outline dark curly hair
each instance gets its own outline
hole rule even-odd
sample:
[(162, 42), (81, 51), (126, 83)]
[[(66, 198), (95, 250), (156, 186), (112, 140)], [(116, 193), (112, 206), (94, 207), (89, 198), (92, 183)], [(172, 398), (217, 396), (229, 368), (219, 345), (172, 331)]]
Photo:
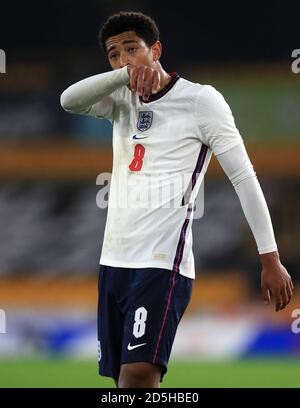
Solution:
[(99, 42), (105, 51), (106, 53), (106, 41), (109, 37), (117, 35), (123, 32), (130, 31), (134, 31), (138, 37), (142, 38), (150, 48), (159, 38), (159, 31), (157, 26), (154, 20), (150, 17), (140, 12), (135, 12), (131, 11), (125, 12), (124, 11), (115, 14), (109, 17), (102, 27), (99, 33)]

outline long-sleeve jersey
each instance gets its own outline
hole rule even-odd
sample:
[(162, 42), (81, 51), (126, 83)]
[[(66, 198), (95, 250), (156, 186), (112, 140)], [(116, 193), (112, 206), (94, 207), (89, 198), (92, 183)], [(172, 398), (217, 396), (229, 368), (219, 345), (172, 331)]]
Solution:
[(221, 94), (213, 86), (196, 84), (180, 77), (175, 73), (170, 74), (172, 78), (165, 88), (145, 101), (129, 89), (129, 76), (126, 67), (117, 70), (97, 75), (83, 80), (65, 90), (61, 97), (61, 104), (68, 112), (90, 115), (99, 118), (108, 118), (113, 123), (113, 165), (106, 225), (100, 263), (108, 266), (132, 268), (157, 267), (175, 271), (190, 278), (195, 278), (195, 269), (192, 248), (192, 224), (195, 198), (198, 192), (213, 153), (215, 154), (233, 184), (253, 233), (260, 253), (271, 252), (277, 250), (270, 217), (261, 189), (228, 105)]

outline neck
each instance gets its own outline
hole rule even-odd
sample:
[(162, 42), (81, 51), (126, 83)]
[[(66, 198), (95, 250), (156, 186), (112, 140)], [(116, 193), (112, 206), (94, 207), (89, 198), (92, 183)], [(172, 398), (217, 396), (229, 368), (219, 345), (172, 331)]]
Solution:
[(170, 82), (171, 78), (171, 77), (162, 67), (159, 61), (157, 61), (155, 62), (155, 66), (154, 68), (159, 72), (160, 76), (159, 90), (161, 90)]

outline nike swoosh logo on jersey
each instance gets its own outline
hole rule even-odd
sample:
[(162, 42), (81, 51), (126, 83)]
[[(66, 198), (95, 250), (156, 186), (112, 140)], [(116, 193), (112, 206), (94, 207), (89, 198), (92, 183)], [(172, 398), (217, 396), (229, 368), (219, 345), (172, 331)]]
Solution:
[(127, 347), (128, 350), (130, 351), (134, 349), (142, 346), (148, 344), (146, 343), (139, 344), (132, 346), (130, 344), (130, 342)]
[(134, 135), (133, 138), (135, 140), (144, 139), (148, 137), (149, 136), (141, 137), (137, 137), (137, 135)]

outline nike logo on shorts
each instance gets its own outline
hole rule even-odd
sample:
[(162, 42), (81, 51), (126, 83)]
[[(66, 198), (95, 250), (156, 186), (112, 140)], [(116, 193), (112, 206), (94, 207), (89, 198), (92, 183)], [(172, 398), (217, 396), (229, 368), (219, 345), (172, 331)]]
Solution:
[(130, 351), (134, 349), (142, 346), (147, 344), (148, 343), (143, 343), (132, 346), (131, 347), (130, 342), (127, 347), (128, 350)]

